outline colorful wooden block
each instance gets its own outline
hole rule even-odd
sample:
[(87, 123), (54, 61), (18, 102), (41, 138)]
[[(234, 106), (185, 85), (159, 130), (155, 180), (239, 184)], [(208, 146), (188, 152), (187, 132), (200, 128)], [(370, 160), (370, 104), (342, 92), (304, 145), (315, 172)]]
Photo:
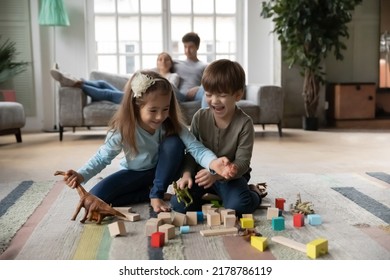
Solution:
[(328, 252), (328, 241), (325, 239), (320, 238), (312, 241), (308, 243), (307, 244), (306, 246), (307, 256), (311, 258), (311, 259), (315, 259), (321, 255), (327, 254)]
[(124, 222), (121, 220), (114, 222), (108, 225), (109, 230), (111, 237), (115, 237), (119, 235), (123, 235), (122, 236), (127, 234)]
[(219, 211), (221, 218), (221, 223), (224, 223), (225, 217), (227, 215), (235, 215), (235, 210), (233, 209), (227, 209), (223, 208), (225, 209), (220, 209)]
[(207, 216), (207, 224), (210, 226), (217, 226), (221, 224), (220, 215), (219, 213), (210, 211), (211, 212), (207, 213), (206, 218)]
[(240, 218), (241, 228), (254, 228), (254, 220), (251, 218)]
[(305, 218), (304, 214), (297, 213), (293, 215), (293, 226), (296, 227), (300, 227), (304, 226), (304, 216)]
[(227, 228), (211, 229), (201, 230), (200, 233), (201, 235), (206, 237), (211, 236), (229, 235), (237, 234), (238, 233), (238, 229), (235, 227), (230, 227), (232, 228)]
[(202, 207), (202, 211), (204, 215), (206, 215), (210, 209), (214, 208), (214, 209), (216, 208), (212, 205), (214, 204), (208, 203), (210, 204), (203, 204)]
[(175, 230), (175, 226), (171, 224), (166, 224), (159, 226), (158, 229), (159, 232), (163, 232), (165, 235), (165, 242), (168, 242), (169, 239), (173, 239), (176, 235)]
[(308, 222), (311, 225), (318, 225), (322, 224), (322, 220), (320, 215), (316, 214), (309, 214), (308, 216), (307, 214)]
[(285, 229), (285, 221), (284, 217), (276, 217), (272, 218), (272, 229), (276, 231), (280, 231)]
[(197, 221), (199, 222), (203, 222), (204, 220), (204, 213), (201, 211), (197, 211)]
[[(197, 214), (198, 212), (193, 211), (189, 211), (187, 212), (186, 213), (186, 220), (187, 224), (192, 226), (197, 225), (198, 221), (198, 214)], [(202, 215), (203, 217), (203, 212)]]
[(229, 215), (224, 215), (224, 222), (223, 222), (225, 227), (234, 227), (236, 223), (237, 218), (236, 217), (234, 214), (227, 214)]
[(162, 225), (162, 220), (161, 220), (157, 218), (150, 218), (150, 219), (146, 221), (145, 226), (145, 232), (146, 236), (151, 236), (151, 234), (158, 231), (158, 227)]
[(251, 236), (250, 242), (251, 246), (252, 246), (262, 252), (266, 250), (267, 246), (268, 246), (267, 239), (266, 237), (255, 236)]
[(164, 246), (165, 238), (165, 234), (162, 232), (155, 232), (151, 234), (151, 246), (154, 247), (162, 247)]
[(284, 210), (284, 203), (287, 201), (283, 198), (276, 198), (275, 201), (275, 207), (281, 210)]
[(180, 229), (180, 233), (182, 234), (186, 234), (190, 232), (190, 227), (187, 225), (183, 226), (181, 226)]
[(172, 224), (178, 227), (185, 225), (186, 221), (186, 215), (182, 213), (176, 212), (175, 213), (174, 211), (173, 216)]
[(272, 220), (272, 218), (277, 217), (279, 217), (279, 210), (278, 208), (270, 207), (267, 210), (267, 220)]
[(163, 224), (171, 224), (172, 222), (172, 216), (171, 212), (160, 212), (159, 214), (158, 212), (157, 218), (163, 221)]

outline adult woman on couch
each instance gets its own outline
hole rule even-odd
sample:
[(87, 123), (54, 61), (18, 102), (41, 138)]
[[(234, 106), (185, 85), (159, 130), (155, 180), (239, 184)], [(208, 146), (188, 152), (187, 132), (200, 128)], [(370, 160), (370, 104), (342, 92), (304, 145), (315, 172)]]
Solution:
[[(120, 104), (122, 100), (124, 92), (122, 90), (118, 89), (106, 81), (102, 80), (90, 80), (78, 79), (70, 75), (60, 71), (56, 64), (55, 68), (50, 70), (50, 74), (55, 80), (59, 82), (62, 87), (77, 87), (82, 89), (85, 94), (91, 97), (92, 101), (101, 101), (106, 100), (118, 104)], [(179, 86), (180, 78), (178, 74), (172, 72), (173, 62), (172, 58), (167, 52), (163, 52), (158, 55), (157, 60), (157, 72), (171, 83), (174, 89), (174, 90)]]

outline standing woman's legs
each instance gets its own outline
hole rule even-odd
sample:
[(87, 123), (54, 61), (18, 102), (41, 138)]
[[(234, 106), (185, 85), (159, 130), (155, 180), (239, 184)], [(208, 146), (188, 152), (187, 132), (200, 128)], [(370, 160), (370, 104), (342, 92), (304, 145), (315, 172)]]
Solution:
[(163, 199), (164, 194), (171, 183), (179, 178), (181, 169), (182, 163), (184, 159), (184, 154), (185, 146), (181, 139), (177, 136), (169, 136), (163, 140), (159, 148), (159, 156), (157, 164), (152, 188), (150, 192), (150, 198), (158, 198)]
[(123, 96), (124, 93), (116, 88), (110, 84), (102, 80), (93, 81), (87, 80), (89, 81), (83, 81), (81, 85), (81, 89), (95, 101), (100, 101), (105, 100), (110, 101), (117, 104), (120, 104), (122, 100)]

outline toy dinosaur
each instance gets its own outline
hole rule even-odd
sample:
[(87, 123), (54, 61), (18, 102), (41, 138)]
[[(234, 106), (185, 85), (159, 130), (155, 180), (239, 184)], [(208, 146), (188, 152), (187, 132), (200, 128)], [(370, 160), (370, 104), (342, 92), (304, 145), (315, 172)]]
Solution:
[(315, 212), (313, 208), (313, 204), (310, 202), (302, 202), (301, 197), (299, 192), (297, 195), (297, 200), (294, 206), (292, 207), (291, 212), (294, 213), (298, 213), (306, 215), (309, 214), (314, 214)]
[(187, 207), (191, 204), (193, 203), (193, 199), (191, 195), (188, 191), (188, 187), (186, 187), (183, 189), (181, 189), (177, 187), (177, 184), (174, 180), (173, 185), (173, 186), (177, 199), (178, 203), (182, 202), (186, 205), (184, 206)]
[[(78, 182), (75, 188), (80, 196), (80, 200), (74, 213), (71, 220), (75, 220), (82, 207), (85, 207), (85, 212), (84, 217), (79, 221), (83, 224), (86, 220), (91, 221), (96, 221), (96, 224), (101, 224), (102, 220), (106, 217), (111, 216), (117, 216), (126, 218), (126, 216), (120, 212), (114, 209), (104, 201), (92, 194), (86, 191)], [(56, 171), (53, 175), (60, 175), (64, 176), (66, 172), (60, 171)]]

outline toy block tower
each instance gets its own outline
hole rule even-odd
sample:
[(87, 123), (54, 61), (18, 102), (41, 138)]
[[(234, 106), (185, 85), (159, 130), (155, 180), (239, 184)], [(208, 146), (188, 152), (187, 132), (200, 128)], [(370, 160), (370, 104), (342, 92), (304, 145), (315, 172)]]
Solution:
[(297, 213), (293, 215), (293, 226), (296, 227), (300, 227), (304, 226), (304, 214)]

